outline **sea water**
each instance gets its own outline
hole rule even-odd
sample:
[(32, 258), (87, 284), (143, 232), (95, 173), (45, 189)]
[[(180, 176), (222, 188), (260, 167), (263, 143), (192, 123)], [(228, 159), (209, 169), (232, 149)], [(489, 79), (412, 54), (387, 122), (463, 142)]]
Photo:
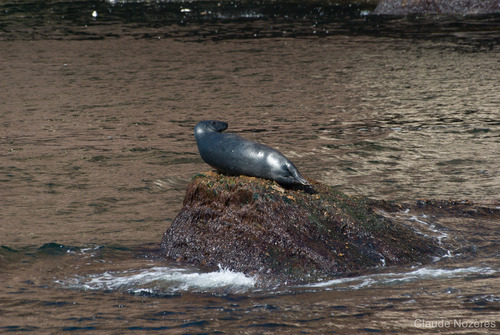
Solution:
[[(500, 305), (499, 220), (494, 211), (499, 209), (500, 123), (498, 17), (433, 17), (383, 18), (370, 16), (368, 8), (315, 5), (311, 7), (262, 6), (257, 4), (200, 2), (56, 1), (49, 3), (18, 1), (0, 5), (0, 123), (0, 332), (59, 333), (63, 332), (122, 333), (276, 333), (451, 332), (488, 332), (498, 330)], [(444, 213), (432, 208), (384, 214), (440, 241), (449, 252), (430, 264), (380, 268), (298, 285), (264, 286), (257, 276), (235, 272), (226, 268), (197, 268), (157, 257), (162, 235), (181, 208), (186, 187), (194, 175), (210, 169), (198, 156), (193, 134), (194, 125), (205, 118), (228, 121), (230, 131), (275, 147), (291, 159), (303, 174), (351, 194), (415, 204), (418, 199), (469, 201), (492, 209), (491, 215)]]

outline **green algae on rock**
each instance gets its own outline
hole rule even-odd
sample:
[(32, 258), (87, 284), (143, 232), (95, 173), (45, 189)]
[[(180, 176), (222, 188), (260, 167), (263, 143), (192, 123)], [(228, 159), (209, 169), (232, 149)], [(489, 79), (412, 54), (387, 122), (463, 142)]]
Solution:
[(228, 176), (211, 172), (195, 176), (187, 189), (182, 209), (163, 236), (161, 252), (164, 257), (193, 265), (213, 267), (219, 266), (259, 277), (263, 280), (281, 283), (296, 283), (327, 278), (354, 271), (386, 266), (429, 262), (433, 256), (442, 252), (436, 241), (419, 234), (407, 226), (395, 223), (377, 213), (371, 208), (372, 202), (365, 198), (349, 196), (331, 187), (309, 180), (318, 193), (310, 194), (300, 189), (284, 189), (274, 182), (258, 178), (242, 176)]

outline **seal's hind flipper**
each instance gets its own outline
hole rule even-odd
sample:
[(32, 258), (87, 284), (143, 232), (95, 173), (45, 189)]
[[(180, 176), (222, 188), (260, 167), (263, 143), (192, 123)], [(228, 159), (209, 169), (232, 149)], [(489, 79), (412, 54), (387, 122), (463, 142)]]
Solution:
[(289, 164), (287, 164), (287, 169), (293, 177), (294, 181), (293, 183), (305, 186), (310, 186), (310, 183), (301, 175), (293, 164), (294, 163), (289, 162)]
[(312, 187), (312, 185), (293, 184), (289, 184), (287, 185), (283, 185), (286, 189), (299, 191), (297, 190), (299, 190), (304, 192), (308, 194), (315, 194), (320, 193)]
[(320, 193), (314, 189), (311, 185), (304, 185), (303, 187), (302, 185), (302, 189), (305, 190), (303, 191), (309, 194), (315, 194)]

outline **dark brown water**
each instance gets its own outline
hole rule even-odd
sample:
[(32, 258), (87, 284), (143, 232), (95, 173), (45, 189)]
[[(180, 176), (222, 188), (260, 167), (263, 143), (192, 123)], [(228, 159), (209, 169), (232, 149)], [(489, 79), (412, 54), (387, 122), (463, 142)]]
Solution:
[(187, 184), (196, 173), (210, 169), (200, 160), (192, 133), (194, 125), (201, 119), (219, 119), (229, 122), (229, 130), (278, 148), (307, 176), (340, 188), (347, 193), (410, 203), (422, 198), (469, 200), (496, 210), (500, 207), (500, 33), (498, 16), (475, 18), (381, 18), (361, 16), (363, 8), (344, 8), (302, 9), (271, 16), (268, 8), (248, 5), (239, 11), (212, 3), (210, 9), (162, 2), (151, 5), (83, 1), (79, 2), (3, 2), (0, 10), (0, 332), (60, 333), (65, 332), (203, 334), (341, 333), (386, 332), (411, 333), (485, 333), (497, 331), (500, 324), (500, 223), (497, 215), (445, 214), (429, 209), (392, 214), (394, 218), (423, 231), (431, 231), (449, 247), (450, 254), (430, 265), (387, 269), (300, 287), (261, 287), (254, 279), (225, 269), (187, 269), (152, 257), (167, 227), (180, 209)]

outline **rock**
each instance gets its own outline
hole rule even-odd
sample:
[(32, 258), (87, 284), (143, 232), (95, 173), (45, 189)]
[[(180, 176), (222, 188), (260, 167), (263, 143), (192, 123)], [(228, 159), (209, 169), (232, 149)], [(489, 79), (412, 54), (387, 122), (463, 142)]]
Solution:
[(161, 245), (162, 256), (184, 263), (200, 266), (214, 267), (218, 266), (251, 275), (256, 275), (264, 282), (283, 284), (319, 280), (351, 272), (370, 268), (430, 261), (433, 256), (443, 252), (435, 240), (427, 238), (404, 225), (395, 223), (373, 211), (371, 202), (367, 198), (349, 196), (331, 187), (309, 180), (318, 193), (310, 194), (301, 189), (285, 189), (273, 182), (259, 178), (227, 176), (211, 172), (195, 176), (187, 189), (182, 209), (165, 233)]
[(381, 0), (375, 9), (374, 14), (395, 15), (428, 14), (457, 15), (475, 15), (495, 13), (500, 12), (500, 0), (483, 0), (479, 1), (475, 0)]

